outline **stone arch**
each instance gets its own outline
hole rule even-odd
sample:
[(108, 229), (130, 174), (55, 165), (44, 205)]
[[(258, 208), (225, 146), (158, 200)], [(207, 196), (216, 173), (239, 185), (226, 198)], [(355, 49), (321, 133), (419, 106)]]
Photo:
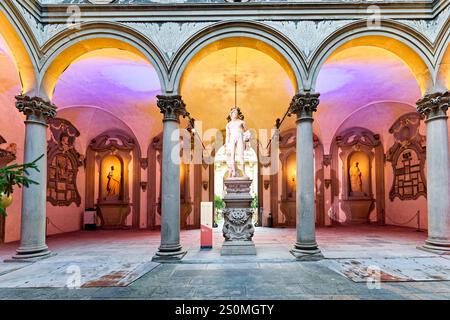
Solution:
[(446, 24), (446, 29), (440, 34), (442, 35), (437, 43), (436, 52), (436, 72), (434, 81), (436, 85), (436, 90), (450, 90), (450, 28), (450, 24)]
[(415, 77), (423, 94), (433, 87), (433, 76), (432, 78), (433, 64), (432, 52), (431, 44), (421, 35), (416, 32), (414, 34), (405, 26), (389, 21), (382, 21), (382, 29), (368, 29), (365, 21), (351, 24), (339, 30), (332, 35), (317, 49), (315, 54), (311, 61), (308, 83), (314, 89), (321, 69), (327, 60), (334, 55), (346, 49), (364, 46), (369, 46), (381, 48), (391, 52), (400, 58), (408, 67)]
[[(331, 140), (332, 142), (329, 147), (329, 153), (332, 153), (333, 143), (336, 139), (336, 138), (341, 132), (346, 130), (345, 125), (350, 122), (352, 118), (362, 111), (366, 110), (369, 108), (383, 104), (395, 104), (396, 107), (400, 107), (404, 108), (405, 113), (408, 109), (410, 113), (416, 110), (415, 106), (409, 104), (401, 101), (389, 101), (383, 100), (385, 101), (375, 101), (360, 107), (355, 110), (339, 123), (334, 132)], [(397, 115), (397, 116), (393, 118), (397, 118), (401, 115)], [(388, 124), (386, 124), (386, 128), (388, 128)], [(350, 125), (346, 126), (349, 127)]]
[[(173, 60), (171, 68), (170, 86), (169, 89), (175, 93), (179, 93), (183, 76), (186, 72), (188, 66), (197, 61), (203, 56), (211, 52), (237, 45), (231, 41), (237, 38), (241, 40), (240, 45), (246, 47), (253, 48), (263, 52), (270, 56), (282, 66), (287, 73), (297, 91), (303, 90), (303, 81), (306, 77), (306, 67), (302, 56), (291, 41), (274, 29), (261, 23), (242, 21), (233, 21), (231, 22), (220, 22), (199, 32), (188, 40), (179, 50)], [(219, 48), (213, 45), (218, 44), (220, 40), (222, 44)]]
[[(445, 23), (442, 27), (438, 34), (434, 43), (435, 47), (435, 57), (436, 61), (435, 66), (434, 82), (437, 90), (439, 91), (446, 90), (450, 90), (450, 44), (449, 46), (450, 38), (450, 23)], [(440, 13), (445, 15), (445, 12)], [(447, 72), (448, 76), (445, 75)]]
[[(84, 134), (87, 136), (82, 138), (85, 142), (81, 147), (82, 152), (86, 155), (91, 140), (103, 134), (113, 132), (122, 134), (133, 139), (135, 143), (135, 148), (133, 151), (133, 171), (130, 171), (130, 175), (134, 178), (132, 187), (133, 193), (132, 201), (134, 210), (134, 214), (132, 220), (133, 227), (138, 228), (140, 223), (140, 209), (141, 167), (140, 161), (141, 157), (141, 147), (135, 134), (129, 125), (112, 113), (96, 106), (80, 106), (74, 105), (61, 108), (58, 112), (58, 117), (68, 120)], [(92, 128), (93, 131), (80, 128), (80, 121), (79, 114), (83, 114), (87, 116), (87, 110), (92, 110), (91, 119), (100, 118), (97, 112), (103, 114), (102, 118), (108, 117), (115, 120), (121, 126), (115, 125), (110, 125), (106, 127), (94, 126), (89, 123), (82, 123), (88, 128)], [(85, 169), (85, 193), (84, 195), (86, 208), (90, 208), (94, 206), (96, 199), (93, 198), (95, 185), (92, 182), (95, 176), (94, 168), (88, 165)]]
[(37, 63), (37, 55), (33, 46), (29, 30), (26, 24), (20, 24), (20, 19), (7, 8), (7, 4), (2, 2), (0, 5), (0, 16), (1, 34), (4, 38), (10, 50), (11, 55), (15, 63), (20, 80), (22, 89), (22, 94), (32, 94), (36, 88), (37, 80), (36, 76), (38, 72)]
[(43, 64), (40, 84), (41, 92), (51, 98), (56, 84), (59, 78), (64, 71), (71, 63), (84, 54), (96, 50), (108, 48), (112, 48), (129, 51), (136, 54), (149, 62), (155, 69), (158, 75), (160, 82), (162, 91), (165, 91), (167, 80), (167, 68), (162, 55), (157, 48), (144, 36), (131, 28), (115, 23), (108, 23), (90, 22), (82, 25), (81, 30), (66, 30), (60, 33), (46, 43), (43, 49), (44, 54), (46, 58)]

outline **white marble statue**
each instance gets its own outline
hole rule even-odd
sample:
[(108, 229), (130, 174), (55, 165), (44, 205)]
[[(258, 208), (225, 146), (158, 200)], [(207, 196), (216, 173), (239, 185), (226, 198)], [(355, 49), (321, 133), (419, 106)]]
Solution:
[(237, 177), (241, 176), (240, 171), (244, 177), (246, 177), (245, 171), (244, 154), (246, 147), (247, 142), (250, 140), (250, 133), (247, 131), (245, 123), (239, 109), (235, 107), (231, 109), (229, 121), (226, 127), (226, 142), (225, 146), (226, 148), (227, 162), (229, 174), (229, 178)]

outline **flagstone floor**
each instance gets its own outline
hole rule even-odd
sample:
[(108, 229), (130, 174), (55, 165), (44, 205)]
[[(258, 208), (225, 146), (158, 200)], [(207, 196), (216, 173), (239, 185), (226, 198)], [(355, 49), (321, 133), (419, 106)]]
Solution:
[(210, 250), (199, 250), (199, 230), (181, 231), (182, 244), (189, 252), (180, 264), (158, 264), (150, 261), (159, 244), (159, 231), (86, 231), (49, 237), (47, 243), (55, 256), (33, 263), (7, 263), (2, 261), (11, 257), (18, 243), (0, 245), (0, 299), (450, 299), (450, 255), (438, 255), (417, 249), (426, 238), (426, 233), (407, 228), (370, 226), (318, 228), (317, 239), (324, 257), (321, 261), (297, 262), (288, 252), (295, 239), (295, 229), (257, 228), (254, 239), (257, 249), (257, 256), (233, 257), (221, 257), (220, 252), (222, 236), (217, 228), (214, 234), (214, 248)]

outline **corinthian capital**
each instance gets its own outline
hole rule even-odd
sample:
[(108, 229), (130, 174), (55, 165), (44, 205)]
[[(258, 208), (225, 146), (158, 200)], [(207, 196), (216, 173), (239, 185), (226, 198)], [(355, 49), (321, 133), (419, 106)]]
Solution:
[(16, 96), (16, 108), (27, 116), (27, 120), (32, 119), (36, 121), (40, 121), (46, 123), (49, 118), (54, 118), (56, 115), (56, 106), (50, 102), (46, 101), (39, 97), (33, 97), (21, 95)]
[(320, 101), (319, 99), (320, 95), (319, 93), (304, 92), (294, 96), (290, 105), (289, 114), (296, 114), (298, 120), (303, 119), (312, 119), (313, 112), (316, 112)]
[(164, 116), (163, 121), (179, 121), (180, 116), (186, 115), (186, 111), (185, 104), (182, 99), (181, 96), (177, 95), (167, 96), (159, 95), (157, 96), (158, 100), (157, 105), (161, 112)]
[(450, 90), (445, 92), (439, 92), (426, 95), (421, 99), (416, 102), (418, 112), (426, 116), (426, 120), (430, 120), (434, 118), (445, 117), (450, 104)]

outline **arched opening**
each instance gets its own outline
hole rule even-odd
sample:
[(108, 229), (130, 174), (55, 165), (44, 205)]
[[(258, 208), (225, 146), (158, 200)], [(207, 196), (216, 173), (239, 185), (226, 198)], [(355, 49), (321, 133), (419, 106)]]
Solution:
[[(233, 37), (218, 40), (201, 49), (192, 59), (187, 66), (181, 78), (180, 92), (192, 116), (201, 121), (201, 132), (198, 132), (203, 139), (206, 149), (210, 152), (214, 149), (214, 161), (209, 165), (210, 169), (202, 174), (201, 181), (209, 181), (208, 193), (209, 201), (214, 201), (214, 196), (220, 196), (223, 190), (223, 176), (226, 171), (220, 154), (224, 141), (218, 141), (217, 137), (224, 137), (223, 133), (227, 124), (227, 118), (232, 107), (238, 106), (245, 117), (246, 128), (254, 133), (257, 142), (254, 151), (258, 160), (253, 173), (257, 173), (253, 182), (257, 204), (260, 209), (258, 221), (258, 225), (265, 225), (271, 210), (270, 205), (270, 192), (264, 192), (263, 180), (270, 181), (270, 176), (262, 176), (261, 154), (266, 151), (268, 142), (272, 135), (276, 119), (283, 117), (297, 88), (297, 81), (292, 70), (287, 61), (277, 50), (260, 40), (243, 37)], [(283, 125), (284, 128), (295, 127), (294, 118), (288, 118)]]
[[(330, 167), (330, 177), (331, 191), (325, 200), (327, 204), (325, 210), (329, 224), (357, 224), (363, 222), (395, 225), (399, 226), (421, 211), (421, 226), (426, 225), (426, 199), (422, 197), (414, 200), (389, 199), (389, 193), (394, 177), (391, 163), (384, 160), (383, 152), (387, 153), (398, 141), (394, 132), (389, 130), (399, 118), (415, 111), (415, 103), (428, 88), (429, 76), (426, 65), (416, 53), (399, 41), (379, 36), (372, 36), (351, 40), (330, 54), (317, 77), (316, 91), (321, 93), (321, 103), (315, 118), (320, 128), (325, 150), (329, 149)], [(352, 153), (363, 150), (370, 161), (363, 166), (361, 161), (352, 160)], [(351, 181), (355, 185), (358, 178), (366, 190), (356, 194), (351, 192)], [(413, 221), (406, 225), (412, 227), (417, 226), (417, 218)], [(416, 121), (412, 115), (406, 121)], [(361, 162), (360, 167), (355, 167), (354, 162)], [(422, 123), (419, 130), (423, 134), (424, 127)], [(414, 141), (414, 134), (407, 138)]]
[[(0, 111), (3, 115), (0, 119), (0, 167), (16, 162), (20, 163), (23, 159), (24, 147), (23, 143), (24, 139), (24, 116), (15, 107), (15, 96), (21, 93), (24, 89), (28, 90), (33, 86), (34, 78), (34, 72), (27, 73), (25, 70), (21, 73), (21, 69), (24, 68), (23, 64), (28, 58), (21, 56), (24, 50), (23, 45), (17, 35), (13, 33), (12, 27), (3, 15), (4, 14), (0, 13), (0, 22), (3, 26), (0, 33)], [(14, 201), (9, 209), (7, 218), (0, 217), (0, 243), (13, 241), (19, 238), (20, 234), (21, 192), (17, 190), (14, 194)], [(22, 58), (25, 60), (16, 60)]]
[[(156, 105), (157, 100), (156, 96), (162, 92), (157, 70), (141, 52), (124, 45), (113, 48), (107, 45), (100, 39), (98, 44), (92, 43), (93, 48), (85, 47), (76, 49), (70, 49), (54, 60), (45, 77), (47, 88), (54, 87), (52, 100), (59, 108), (58, 117), (70, 121), (81, 133), (77, 140), (78, 151), (86, 160), (86, 168), (79, 167), (81, 181), (79, 185), (82, 202), (79, 207), (71, 206), (63, 210), (65, 215), (79, 217), (83, 210), (103, 206), (103, 212), (111, 212), (112, 202), (104, 201), (98, 195), (101, 189), (95, 177), (102, 175), (100, 163), (95, 159), (88, 160), (90, 154), (104, 155), (105, 150), (122, 152), (124, 174), (127, 173), (126, 185), (123, 193), (127, 197), (116, 200), (116, 206), (129, 207), (130, 213), (124, 221), (114, 227), (146, 228), (147, 224), (146, 205), (141, 199), (146, 194), (140, 181), (146, 181), (146, 178), (141, 178), (142, 170), (141, 149), (146, 150), (153, 136), (162, 130), (159, 110)], [(82, 228), (81, 219), (61, 219), (61, 208), (48, 205), (48, 216), (60, 230), (68, 231)], [(107, 136), (107, 147), (94, 143), (93, 139), (102, 139)], [(61, 65), (58, 61), (67, 65), (54, 84), (52, 78), (60, 72)], [(98, 222), (105, 227), (105, 218)], [(49, 231), (58, 233), (58, 229)], [(69, 57), (73, 60), (65, 60)]]
[[(430, 63), (427, 63), (426, 57), (424, 53), (419, 54), (420, 49), (412, 48), (409, 44), (394, 37), (382, 35), (364, 35), (342, 40), (326, 50), (317, 58), (313, 64), (313, 86), (317, 88), (319, 76), (322, 72), (323, 67), (328, 63), (333, 60), (343, 52), (353, 49), (353, 52), (361, 52), (361, 58), (364, 58), (365, 47), (376, 49), (382, 49), (388, 52), (397, 58), (397, 60), (402, 62), (405, 67), (409, 70), (418, 84), (421, 94), (424, 95), (433, 83), (432, 79)], [(382, 60), (381, 55), (374, 55), (380, 57), (380, 61)]]
[(2, 51), (5, 53), (14, 61), (16, 70), (20, 80), (21, 88), (15, 93), (17, 94), (21, 92), (26, 94), (32, 92), (36, 89), (36, 77), (35, 68), (30, 53), (26, 48), (23, 41), (18, 34), (14, 27), (3, 12), (0, 10), (0, 25), (2, 26), (0, 34), (2, 39), (1, 40)]

